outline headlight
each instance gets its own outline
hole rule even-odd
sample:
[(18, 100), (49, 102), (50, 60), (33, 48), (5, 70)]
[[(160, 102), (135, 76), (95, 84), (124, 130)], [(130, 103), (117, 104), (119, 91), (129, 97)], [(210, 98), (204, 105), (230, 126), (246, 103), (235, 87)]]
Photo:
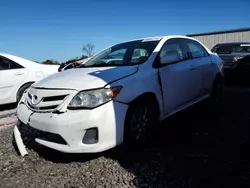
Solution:
[(119, 93), (122, 87), (120, 86), (116, 86), (118, 87), (109, 88), (97, 89), (93, 90), (85, 91), (80, 92), (74, 96), (74, 97), (71, 101), (68, 106), (69, 109), (91, 109), (99, 106), (111, 100), (116, 97)]

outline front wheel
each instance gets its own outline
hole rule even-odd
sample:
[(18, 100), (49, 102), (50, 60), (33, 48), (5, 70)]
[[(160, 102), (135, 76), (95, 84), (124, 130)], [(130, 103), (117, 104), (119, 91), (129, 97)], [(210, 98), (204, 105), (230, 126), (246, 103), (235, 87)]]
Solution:
[(157, 128), (157, 124), (159, 123), (159, 112), (158, 107), (156, 102), (153, 102), (144, 100), (135, 103), (129, 108), (125, 123), (125, 135), (124, 133), (125, 141), (124, 139), (125, 144), (128, 143), (133, 144), (144, 143), (153, 136), (154, 132)]

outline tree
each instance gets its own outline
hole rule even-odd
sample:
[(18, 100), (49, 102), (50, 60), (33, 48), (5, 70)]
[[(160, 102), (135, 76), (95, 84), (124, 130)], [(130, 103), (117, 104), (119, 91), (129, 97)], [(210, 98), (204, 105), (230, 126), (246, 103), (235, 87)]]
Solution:
[(88, 58), (88, 56), (84, 55), (80, 56), (82, 57), (77, 57), (70, 59), (65, 62), (66, 63), (68, 64), (69, 63), (78, 61), (84, 59)]
[(50, 59), (47, 60), (41, 63), (44, 63), (42, 64), (53, 65), (57, 65), (61, 64), (57, 61)]
[(91, 57), (93, 54), (93, 50), (94, 52), (95, 45), (94, 45), (90, 43), (86, 43), (88, 44), (84, 45), (82, 49), (83, 53), (84, 53), (89, 57)]

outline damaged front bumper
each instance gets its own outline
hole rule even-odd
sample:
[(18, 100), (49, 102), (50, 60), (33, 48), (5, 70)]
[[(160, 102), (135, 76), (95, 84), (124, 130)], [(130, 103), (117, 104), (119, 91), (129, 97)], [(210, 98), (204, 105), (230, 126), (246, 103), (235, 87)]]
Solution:
[(25, 102), (20, 102), (17, 108), (17, 117), (23, 124), (32, 128), (61, 138), (61, 142), (40, 137), (35, 138), (35, 141), (44, 146), (66, 153), (91, 153), (100, 152), (111, 148), (121, 143), (123, 139), (123, 130), (126, 112), (128, 107), (127, 105), (113, 101), (111, 101), (93, 110), (67, 110), (61, 113), (55, 113), (51, 112), (47, 113), (43, 113), (35, 112), (28, 108)]
[[(14, 138), (15, 138), (18, 149), (22, 157), (23, 156), (24, 156), (28, 154), (27, 150), (26, 150), (25, 146), (21, 137), (20, 131), (18, 129), (18, 125), (15, 125), (14, 130)], [(19, 123), (18, 121), (17, 123)]]

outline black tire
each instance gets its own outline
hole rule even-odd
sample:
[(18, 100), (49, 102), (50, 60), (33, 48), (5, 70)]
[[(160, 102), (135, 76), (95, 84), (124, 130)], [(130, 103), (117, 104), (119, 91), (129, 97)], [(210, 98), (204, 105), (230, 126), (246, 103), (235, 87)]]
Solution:
[(156, 101), (151, 99), (151, 100), (145, 98), (135, 102), (129, 107), (126, 118), (125, 122), (124, 137), (124, 145), (129, 147), (132, 145), (142, 144), (151, 139), (159, 124), (159, 108)]
[(223, 107), (223, 102), (224, 96), (223, 98), (224, 92), (224, 84), (223, 77), (219, 75), (215, 78), (213, 85), (212, 91), (210, 97), (210, 104), (213, 109), (211, 109), (215, 112), (221, 112), (221, 111)]
[(28, 83), (30, 84), (26, 84), (24, 85), (18, 90), (16, 98), (17, 98), (17, 102), (19, 102), (25, 90), (29, 88), (32, 84), (33, 83)]

